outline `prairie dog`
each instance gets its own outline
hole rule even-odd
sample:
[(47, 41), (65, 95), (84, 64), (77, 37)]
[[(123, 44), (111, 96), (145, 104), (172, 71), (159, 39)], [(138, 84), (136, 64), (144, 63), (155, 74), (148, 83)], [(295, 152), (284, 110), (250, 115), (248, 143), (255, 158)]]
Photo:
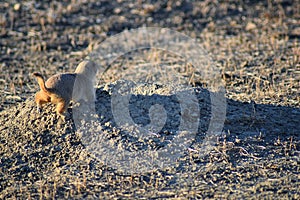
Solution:
[(50, 102), (56, 105), (56, 111), (58, 115), (64, 117), (63, 113), (65, 112), (68, 107), (71, 100), (78, 102), (81, 100), (88, 102), (94, 102), (96, 98), (95, 97), (95, 92), (94, 87), (95, 81), (95, 77), (97, 73), (97, 67), (94, 62), (85, 60), (80, 63), (77, 67), (74, 73), (63, 73), (55, 75), (51, 77), (45, 82), (43, 76), (39, 73), (35, 72), (33, 74), (37, 79), (40, 89), (35, 95), (35, 99), (38, 109), (41, 110), (43, 104)]

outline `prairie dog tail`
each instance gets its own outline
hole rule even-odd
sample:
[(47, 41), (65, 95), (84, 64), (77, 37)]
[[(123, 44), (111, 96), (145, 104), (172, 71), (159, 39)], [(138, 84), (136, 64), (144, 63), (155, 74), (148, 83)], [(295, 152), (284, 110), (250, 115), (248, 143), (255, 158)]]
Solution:
[(35, 72), (34, 74), (33, 72), (33, 77), (34, 75), (37, 79), (39, 85), (42, 91), (46, 92), (44, 93), (49, 93), (48, 89), (46, 88), (45, 83), (43, 76), (39, 73)]

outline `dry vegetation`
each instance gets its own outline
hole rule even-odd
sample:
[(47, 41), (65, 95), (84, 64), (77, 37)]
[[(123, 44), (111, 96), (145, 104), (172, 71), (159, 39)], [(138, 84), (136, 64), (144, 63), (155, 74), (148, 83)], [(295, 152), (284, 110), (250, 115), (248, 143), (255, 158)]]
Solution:
[[(300, 145), (299, 140), (300, 108), (300, 12), (300, 2), (284, 0), (251, 2), (221, 1), (137, 1), (83, 1), (79, 0), (42, 2), (31, 0), (19, 2), (15, 1), (6, 1), (0, 4), (0, 89), (1, 93), (0, 118), (0, 198), (24, 199), (89, 198), (190, 198), (259, 198), (300, 199)], [(129, 53), (117, 59), (99, 81), (96, 108), (102, 132), (106, 139), (118, 144), (128, 144), (129, 148), (138, 149), (141, 145), (159, 147), (165, 144), (162, 140), (174, 135), (176, 127), (172, 122), (176, 113), (171, 118), (166, 130), (159, 132), (152, 143), (147, 140), (137, 141), (115, 124), (110, 108), (111, 88), (118, 84), (117, 80), (124, 77), (140, 76), (149, 63), (159, 66), (172, 66), (175, 71), (187, 79), (189, 84), (195, 89), (201, 110), (201, 121), (195, 142), (173, 166), (135, 174), (123, 173), (97, 159), (86, 149), (77, 132), (74, 121), (70, 120), (57, 126), (58, 120), (51, 105), (47, 106), (42, 114), (37, 113), (32, 96), (39, 87), (30, 75), (33, 71), (39, 71), (48, 77), (58, 72), (73, 71), (78, 62), (94, 50), (97, 45), (110, 36), (121, 32), (126, 29), (133, 29), (143, 26), (168, 27), (186, 34), (203, 45), (222, 73), (222, 77), (226, 87), (227, 111), (223, 132), (217, 139), (212, 151), (205, 156), (199, 155), (210, 115), (210, 104), (208, 91), (199, 87), (205, 85), (205, 81), (197, 78), (190, 79), (193, 71), (190, 65), (181, 57), (159, 50), (149, 50)], [(167, 88), (150, 85), (148, 90), (136, 90), (132, 103), (134, 120), (147, 125), (147, 114), (142, 115), (139, 111), (152, 102), (151, 94), (157, 94), (162, 102), (176, 104)], [(154, 77), (146, 77), (148, 81)]]

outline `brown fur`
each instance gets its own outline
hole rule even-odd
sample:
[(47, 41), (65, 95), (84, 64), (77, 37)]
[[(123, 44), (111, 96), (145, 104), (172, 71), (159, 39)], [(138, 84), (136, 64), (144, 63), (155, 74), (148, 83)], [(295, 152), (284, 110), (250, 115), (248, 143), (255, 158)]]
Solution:
[(37, 78), (38, 83), (40, 87), (40, 91), (36, 93), (35, 100), (39, 109), (41, 109), (43, 104), (50, 102), (56, 105), (56, 111), (61, 117), (68, 107), (71, 100), (77, 102), (81, 100), (88, 102), (95, 102), (95, 92), (94, 90), (95, 76), (97, 72), (97, 67), (95, 63), (91, 61), (82, 61), (77, 67), (74, 73), (63, 73), (55, 75), (51, 77), (45, 82), (43, 76), (39, 73), (36, 72), (32, 74)]

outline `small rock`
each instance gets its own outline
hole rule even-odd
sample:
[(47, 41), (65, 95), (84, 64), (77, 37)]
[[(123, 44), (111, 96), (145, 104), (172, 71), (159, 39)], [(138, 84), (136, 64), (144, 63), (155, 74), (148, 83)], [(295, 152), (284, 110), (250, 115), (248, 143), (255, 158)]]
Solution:
[(121, 13), (122, 10), (119, 8), (115, 8), (114, 11), (115, 14), (117, 14)]
[(248, 22), (245, 28), (246, 31), (250, 31), (251, 30), (256, 29), (256, 24), (255, 24), (252, 22)]
[(19, 11), (21, 7), (21, 4), (20, 3), (16, 3), (14, 6), (14, 10), (17, 11)]

